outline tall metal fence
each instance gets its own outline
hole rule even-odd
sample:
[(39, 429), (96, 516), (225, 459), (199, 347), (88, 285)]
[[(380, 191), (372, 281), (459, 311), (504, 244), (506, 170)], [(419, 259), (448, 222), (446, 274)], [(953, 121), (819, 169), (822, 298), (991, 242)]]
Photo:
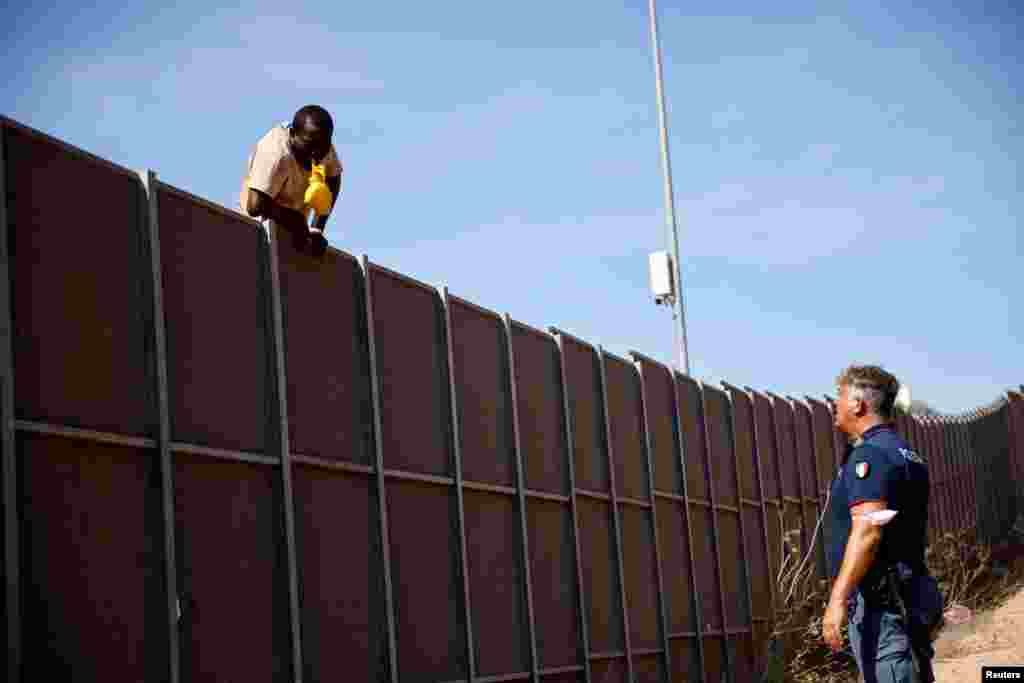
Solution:
[[(696, 382), (636, 353), (624, 359), (557, 329), (539, 330), (372, 263), (331, 249), (323, 262), (303, 256), (253, 221), (161, 182), (150, 172), (134, 173), (3, 118), (0, 140), (0, 412), (2, 416), (5, 669), (9, 680), (202, 681), (752, 681), (763, 667), (765, 645), (785, 607), (775, 580), (792, 547), (809, 547), (841, 449), (827, 402)], [(1010, 391), (998, 404), (955, 418), (900, 420), (900, 428), (932, 464), (931, 534), (976, 527), (984, 539), (1000, 538), (1024, 509), (1024, 395)], [(821, 532), (811, 553), (817, 577), (827, 575)], [(794, 634), (811, 615), (807, 609), (787, 629)]]

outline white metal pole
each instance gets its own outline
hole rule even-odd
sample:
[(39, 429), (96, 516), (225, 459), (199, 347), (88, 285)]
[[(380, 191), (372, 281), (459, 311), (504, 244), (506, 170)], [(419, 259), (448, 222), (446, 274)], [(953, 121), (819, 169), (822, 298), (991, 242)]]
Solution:
[(666, 221), (674, 266), (675, 296), (673, 300), (674, 322), (678, 320), (679, 330), (679, 349), (680, 367), (685, 374), (690, 375), (684, 305), (678, 233), (674, 207), (673, 184), (668, 138), (668, 127), (663, 88), (663, 76), (660, 45), (658, 35), (656, 0), (649, 0), (649, 9), (652, 45), (654, 57), (662, 160), (663, 164)]

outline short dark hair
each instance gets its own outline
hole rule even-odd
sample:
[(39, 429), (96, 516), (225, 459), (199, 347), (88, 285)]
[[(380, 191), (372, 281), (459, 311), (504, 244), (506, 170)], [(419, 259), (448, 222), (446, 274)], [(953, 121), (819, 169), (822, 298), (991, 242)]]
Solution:
[(866, 401), (874, 413), (885, 419), (892, 419), (896, 396), (900, 388), (900, 383), (896, 377), (878, 366), (870, 365), (851, 365), (842, 372), (836, 379), (837, 387), (848, 386), (859, 394), (856, 398), (861, 398)]
[(334, 125), (332, 118), (327, 110), (318, 105), (306, 105), (298, 110), (293, 117), (292, 126), (294, 130), (300, 130), (310, 123), (318, 128), (325, 129), (332, 134)]

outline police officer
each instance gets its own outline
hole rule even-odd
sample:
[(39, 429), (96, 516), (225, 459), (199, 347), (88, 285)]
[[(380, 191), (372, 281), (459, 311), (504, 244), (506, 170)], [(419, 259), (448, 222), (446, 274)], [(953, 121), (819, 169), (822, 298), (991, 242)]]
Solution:
[[(837, 378), (838, 398), (835, 405), (835, 426), (849, 437), (851, 446), (832, 486), (830, 512), (833, 531), (829, 562), (834, 582), (822, 626), (824, 639), (835, 652), (841, 648), (841, 628), (848, 615), (850, 644), (865, 683), (929, 683), (933, 682), (931, 633), (942, 613), (942, 599), (935, 580), (928, 575), (925, 560), (929, 479), (927, 464), (896, 431), (893, 422), (894, 405), (899, 386), (898, 379), (878, 366), (850, 366)], [(886, 511), (896, 511), (885, 524)]]

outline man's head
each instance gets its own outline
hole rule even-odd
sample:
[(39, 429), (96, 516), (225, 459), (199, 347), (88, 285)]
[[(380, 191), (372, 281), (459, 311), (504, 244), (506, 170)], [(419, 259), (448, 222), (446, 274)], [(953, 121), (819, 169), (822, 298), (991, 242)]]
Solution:
[(317, 105), (307, 105), (298, 110), (293, 117), (290, 144), (292, 152), (296, 159), (305, 164), (322, 161), (330, 151), (333, 132), (333, 121), (330, 115), (324, 108)]
[(900, 385), (896, 377), (877, 366), (867, 365), (852, 365), (844, 370), (836, 379), (838, 397), (835, 406), (835, 426), (849, 436), (858, 437), (875, 424), (892, 421), (894, 405)]

